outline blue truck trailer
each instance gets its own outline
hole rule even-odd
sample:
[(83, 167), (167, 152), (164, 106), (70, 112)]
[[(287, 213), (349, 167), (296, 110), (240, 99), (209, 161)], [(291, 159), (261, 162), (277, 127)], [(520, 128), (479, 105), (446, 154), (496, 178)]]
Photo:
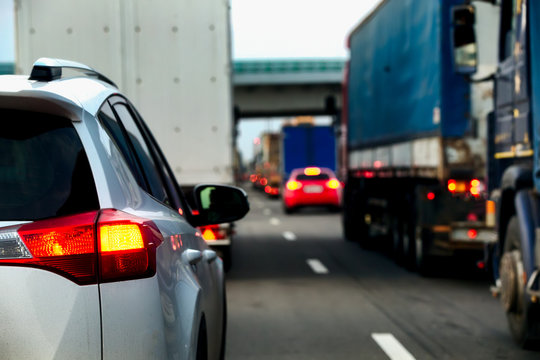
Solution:
[[(500, 25), (492, 29), (498, 36), (498, 67), (492, 79), (495, 85), (494, 112), (488, 127), (488, 183), (490, 202), (494, 202), (495, 214), (494, 219), (498, 240), (495, 246), (490, 246), (493, 257), (493, 271), (495, 283), (492, 289), (495, 295), (499, 295), (508, 320), (510, 331), (516, 342), (524, 347), (540, 347), (540, 192), (540, 0), (491, 0), (500, 6)], [(457, 30), (454, 35), (456, 72), (463, 75), (473, 74), (475, 70), (474, 51), (481, 44), (475, 36), (473, 23), (475, 18), (481, 15), (481, 10), (477, 8), (480, 2), (473, 2), (474, 6), (456, 7), (454, 11), (454, 26)]]
[(282, 180), (287, 180), (292, 170), (311, 166), (324, 167), (336, 171), (336, 140), (333, 127), (324, 125), (315, 125), (308, 123), (296, 125), (284, 125), (282, 128), (282, 139), (281, 156)]
[[(395, 261), (423, 274), (430, 273), (438, 263), (434, 260), (442, 256), (464, 255), (473, 264), (483, 265), (485, 243), (496, 241), (494, 231), (485, 225), (486, 206), (485, 176), (487, 115), (492, 109), (492, 86), (488, 84), (470, 84), (466, 78), (454, 72), (452, 58), (451, 7), (466, 2), (462, 0), (385, 0), (353, 30), (349, 37), (350, 58), (346, 72), (343, 90), (344, 107), (342, 117), (339, 173), (346, 184), (344, 194), (343, 226), (345, 238), (370, 246), (383, 239), (389, 240)], [(482, 60), (486, 67), (495, 65), (495, 50), (484, 48)]]

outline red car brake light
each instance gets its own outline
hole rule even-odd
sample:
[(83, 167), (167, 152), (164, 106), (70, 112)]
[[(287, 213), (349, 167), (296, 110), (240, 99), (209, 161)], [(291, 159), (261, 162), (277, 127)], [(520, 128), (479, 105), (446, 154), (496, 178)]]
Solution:
[(122, 280), (153, 276), (156, 268), (156, 248), (164, 240), (153, 222), (116, 210), (108, 209), (100, 212), (96, 211), (59, 218), (36, 221), (16, 228), (4, 229), (0, 234), (0, 265), (13, 265), (35, 267), (55, 272), (81, 285), (94, 284), (101, 282)]
[(222, 228), (221, 229), (219, 225), (211, 225), (207, 226), (201, 226), (200, 228), (203, 238), (207, 241), (226, 239), (227, 238), (227, 234), (226, 230)]
[(101, 212), (98, 221), (98, 249), (100, 256), (100, 282), (104, 282), (134, 278), (149, 277), (154, 275), (156, 270), (156, 248), (162, 243), (163, 239), (155, 224), (151, 221), (134, 216), (117, 210), (108, 209)]
[(304, 169), (304, 174), (307, 176), (316, 176), (320, 174), (321, 174), (321, 169), (317, 167), (308, 167)]
[(340, 182), (336, 179), (330, 179), (326, 184), (326, 186), (330, 189), (337, 189), (341, 186)]
[(297, 190), (301, 188), (302, 188), (302, 183), (294, 180), (291, 180), (286, 183), (286, 188), (291, 191)]

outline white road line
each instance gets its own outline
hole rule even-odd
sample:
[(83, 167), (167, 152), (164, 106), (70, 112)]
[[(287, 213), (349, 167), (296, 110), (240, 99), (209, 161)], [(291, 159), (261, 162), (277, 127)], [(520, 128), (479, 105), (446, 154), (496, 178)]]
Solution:
[(293, 241), (297, 240), (297, 236), (292, 232), (290, 231), (286, 231), (281, 235), (288, 241)]
[(280, 225), (281, 221), (277, 218), (275, 217), (273, 217), (269, 219), (270, 224), (276, 226)]
[(415, 360), (414, 356), (390, 333), (373, 333), (371, 336), (383, 350), (386, 354), (391, 360)]
[(271, 215), (272, 211), (270, 209), (266, 208), (264, 208), (262, 212), (263, 212), (263, 215), (267, 216)]
[(317, 259), (307, 259), (307, 263), (315, 273), (320, 274), (328, 274), (329, 272), (329, 270)]

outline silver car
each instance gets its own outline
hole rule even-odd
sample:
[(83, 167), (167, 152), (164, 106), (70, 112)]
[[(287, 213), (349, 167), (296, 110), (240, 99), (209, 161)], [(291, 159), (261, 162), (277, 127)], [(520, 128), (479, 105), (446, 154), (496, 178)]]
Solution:
[(249, 209), (246, 195), (241, 189), (217, 185), (199, 185), (186, 197), (181, 191), (158, 145), (134, 107), (107, 78), (84, 65), (63, 60), (41, 59), (35, 63), (30, 76), (0, 76), (0, 342), (0, 358), (5, 359), (223, 359), (226, 322), (226, 304), (222, 260), (209, 248), (195, 227), (239, 220)]

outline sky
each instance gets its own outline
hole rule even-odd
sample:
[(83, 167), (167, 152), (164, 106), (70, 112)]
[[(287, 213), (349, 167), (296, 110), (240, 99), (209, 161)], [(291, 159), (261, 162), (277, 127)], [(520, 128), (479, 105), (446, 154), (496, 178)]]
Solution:
[(382, 0), (231, 0), (231, 18), (233, 38), (233, 58), (238, 59), (277, 58), (303, 58), (307, 57), (326, 58), (344, 58), (348, 55), (346, 45), (347, 35), (374, 6)]
[(0, 62), (14, 62), (14, 27), (13, 4), (13, 0), (0, 0)]

